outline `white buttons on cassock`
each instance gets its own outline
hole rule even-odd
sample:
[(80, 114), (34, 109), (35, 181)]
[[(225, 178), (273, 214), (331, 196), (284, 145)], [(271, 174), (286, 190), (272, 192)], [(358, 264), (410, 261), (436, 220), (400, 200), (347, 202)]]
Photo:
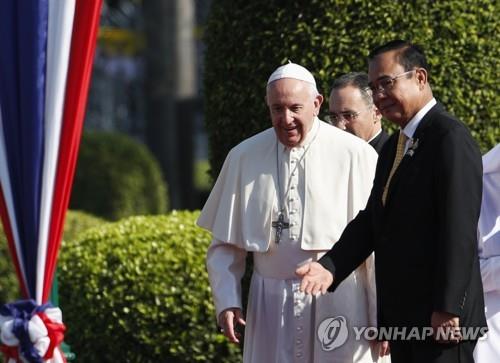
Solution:
[(294, 342), (295, 342), (293, 350), (295, 356), (294, 363), (304, 362), (305, 357), (304, 352), (305, 345), (303, 341), (307, 341), (308, 337), (304, 335), (303, 318), (304, 309), (306, 309), (307, 305), (303, 298), (305, 294), (300, 291), (300, 282), (298, 281), (292, 283), (292, 293), (294, 304), (293, 310), (295, 319), (294, 320), (295, 330), (293, 336)]

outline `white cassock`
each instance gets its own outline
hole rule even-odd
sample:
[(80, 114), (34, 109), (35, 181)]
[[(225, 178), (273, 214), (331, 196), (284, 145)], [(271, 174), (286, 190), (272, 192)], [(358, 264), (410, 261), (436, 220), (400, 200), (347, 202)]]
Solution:
[(478, 234), (479, 252), (481, 272), (484, 292), (487, 323), (489, 330), (486, 338), (478, 341), (474, 353), (475, 361), (479, 363), (496, 363), (500, 362), (500, 143), (483, 157), (483, 192), (481, 210), (478, 226)]
[[(354, 362), (374, 362), (367, 340), (356, 340), (353, 327), (376, 327), (376, 304), (373, 256), (366, 261), (341, 284), (334, 294), (312, 297), (299, 291), (300, 281), (295, 274), (295, 269), (305, 262), (318, 260), (339, 238), (344, 228), (365, 205), (371, 189), (378, 155), (369, 144), (358, 138), (316, 119), (302, 146), (289, 148), (279, 143), (272, 127), (244, 141), (230, 151), (215, 185), (198, 220), (198, 225), (211, 231), (214, 238), (207, 254), (207, 266), (217, 314), (230, 307), (242, 307), (240, 281), (245, 269), (246, 252), (254, 252), (254, 267), (246, 316), (244, 363), (331, 362), (347, 363)], [(328, 345), (335, 336), (318, 335), (318, 329), (323, 320), (343, 316), (349, 329), (347, 341), (334, 349)], [(275, 244), (275, 231), (271, 222), (277, 221), (280, 205), (285, 207), (285, 218), (290, 228), (284, 229), (279, 244)]]

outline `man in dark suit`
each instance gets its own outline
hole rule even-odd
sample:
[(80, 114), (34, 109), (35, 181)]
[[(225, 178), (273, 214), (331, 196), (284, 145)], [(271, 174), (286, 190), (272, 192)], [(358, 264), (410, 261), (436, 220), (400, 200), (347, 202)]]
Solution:
[[(373, 186), (367, 206), (346, 228), (338, 242), (319, 262), (305, 265), (296, 271), (303, 276), (301, 289), (307, 293), (325, 293), (327, 289), (334, 290), (349, 273), (375, 250), (375, 256), (379, 330), (407, 327), (426, 332), (426, 328), (432, 331), (422, 339), (422, 335), (409, 337), (407, 332), (390, 338), (391, 359), (393, 363), (423, 363), (473, 362), (473, 350), (479, 336), (486, 331), (483, 296), (476, 240), (477, 223), (480, 209), (482, 185), (481, 155), (469, 132), (463, 124), (447, 112), (433, 97), (428, 78), (429, 70), (422, 48), (398, 39), (375, 49), (369, 55), (369, 79), (375, 103), (384, 117), (398, 125), (401, 130), (392, 135), (380, 154)], [(452, 334), (443, 336), (442, 331)]]
[(378, 154), (380, 154), (382, 148), (388, 139), (389, 139), (389, 135), (381, 128), (378, 134), (370, 140), (368, 141), (371, 146), (375, 149)]
[(335, 79), (333, 83), (329, 99), (329, 113), (325, 119), (335, 126), (353, 134), (365, 140), (379, 153), (385, 143), (389, 138), (388, 134), (382, 129), (381, 124), (382, 115), (373, 102), (372, 93), (368, 86), (368, 74), (359, 72), (351, 72), (343, 75)]

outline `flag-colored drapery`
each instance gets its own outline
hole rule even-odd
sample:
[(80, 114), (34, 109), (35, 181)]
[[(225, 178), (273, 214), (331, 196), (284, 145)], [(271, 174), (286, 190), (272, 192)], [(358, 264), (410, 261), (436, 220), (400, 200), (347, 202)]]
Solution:
[[(3, 0), (0, 5), (0, 131), (0, 214), (23, 295), (28, 300), (6, 305), (0, 311), (1, 336), (12, 336), (7, 345), (2, 339), (0, 347), (8, 361), (18, 361), (20, 355), (30, 362), (57, 361), (58, 349), (51, 353), (60, 342), (63, 328), (59, 309), (46, 304), (52, 283), (76, 163), (91, 72), (102, 0)], [(26, 341), (26, 336), (35, 336), (32, 330), (41, 327), (42, 333), (39, 343)]]

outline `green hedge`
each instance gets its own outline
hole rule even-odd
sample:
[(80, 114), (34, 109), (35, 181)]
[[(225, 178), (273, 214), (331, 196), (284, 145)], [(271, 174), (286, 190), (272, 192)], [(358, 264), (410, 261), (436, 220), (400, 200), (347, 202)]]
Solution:
[(145, 146), (122, 134), (92, 131), (84, 133), (80, 150), (70, 206), (71, 209), (82, 210), (110, 220), (115, 220), (132, 215), (145, 214), (158, 214), (165, 213), (168, 205), (166, 184), (163, 179), (158, 162)]
[(64, 319), (69, 328), (66, 340), (72, 347), (79, 361), (88, 362), (241, 362), (240, 349), (229, 343), (216, 331), (215, 316), (205, 265), (205, 254), (210, 241), (210, 234), (194, 225), (198, 212), (174, 212), (166, 216), (134, 217), (99, 227), (86, 232), (66, 247), (60, 261), (60, 301), (64, 314)]
[(14, 301), (20, 298), (20, 293), (19, 284), (15, 272), (10, 252), (8, 249), (6, 238), (3, 230), (3, 226), (0, 225), (0, 306), (6, 303)]
[[(14, 301), (20, 298), (20, 293), (19, 284), (14, 269), (4, 232), (3, 233), (3, 228), (0, 224), (0, 305), (4, 303)], [(63, 239), (67, 241), (71, 241), (88, 228), (104, 223), (104, 220), (80, 211), (68, 211), (65, 222), (63, 235)], [(60, 253), (65, 253), (64, 249), (62, 248)]]
[[(205, 60), (205, 99), (206, 121), (209, 135), (212, 176), (216, 176), (229, 149), (243, 139), (271, 126), (264, 100), (266, 80), (275, 68), (289, 59), (305, 66), (315, 74), (320, 92), (327, 96), (333, 77), (345, 72), (367, 70), (367, 56), (371, 48), (396, 38), (409, 39), (422, 44), (427, 52), (431, 68), (430, 80), (436, 96), (453, 113), (466, 123), (485, 152), (500, 140), (498, 80), (500, 51), (500, 22), (498, 1), (492, 0), (457, 1), (327, 0), (293, 1), (269, 0), (213, 0), (205, 34), (207, 48)], [(325, 103), (322, 110), (328, 110)]]
[[(63, 246), (68, 245), (71, 241), (75, 240), (78, 236), (87, 230), (94, 227), (107, 223), (105, 219), (100, 218), (85, 212), (76, 210), (69, 210), (67, 213), (64, 226), (63, 237)], [(61, 253), (65, 253), (64, 247), (61, 247)]]

